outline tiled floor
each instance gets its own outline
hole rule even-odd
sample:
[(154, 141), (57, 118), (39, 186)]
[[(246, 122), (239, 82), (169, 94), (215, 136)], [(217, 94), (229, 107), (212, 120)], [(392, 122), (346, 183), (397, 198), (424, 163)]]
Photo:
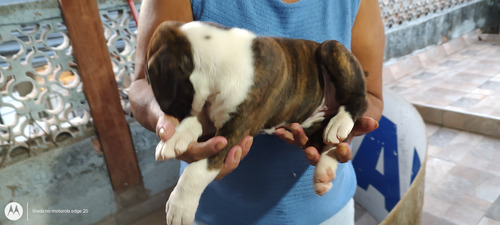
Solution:
[(459, 224), (482, 225), (487, 224), (500, 225), (500, 165), (497, 161), (500, 157), (500, 139), (493, 138), (466, 132), (436, 126), (428, 124), (429, 143), (426, 179), (426, 190), (424, 200), (424, 210), (421, 224)]
[(500, 36), (480, 34), (475, 31), (436, 47), (432, 47), (418, 53), (400, 59), (384, 68), (384, 84), (413, 103), (435, 106), (445, 109), (477, 114), (500, 118)]

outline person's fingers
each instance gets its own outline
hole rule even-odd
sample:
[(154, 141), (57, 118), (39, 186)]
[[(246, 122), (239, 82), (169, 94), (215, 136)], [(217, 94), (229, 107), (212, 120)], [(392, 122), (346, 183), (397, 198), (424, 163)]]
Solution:
[(379, 124), (378, 121), (370, 117), (363, 116), (357, 121), (356, 122), (354, 127), (352, 131), (352, 135), (356, 136), (360, 136), (368, 133), (378, 128)]
[(293, 123), (290, 127), (290, 128), (292, 132), (295, 143), (295, 145), (297, 145), (301, 147), (302, 148), (305, 146), (308, 140), (308, 138), (303, 129), (301, 125), (297, 123)]
[(294, 123), (290, 125), (289, 130), (283, 127), (277, 128), (274, 133), (282, 139), (289, 144), (298, 146), (302, 148), (307, 144), (308, 138), (303, 129), (301, 125), (297, 123)]
[(320, 157), (320, 155), (318, 151), (315, 147), (309, 146), (304, 149), (304, 154), (305, 152), (306, 157), (309, 161), (310, 164), (315, 166), (319, 161)]
[(274, 134), (278, 136), (282, 139), (287, 143), (293, 145), (295, 145), (294, 135), (289, 131), (282, 127), (280, 127), (275, 130)]
[[(185, 161), (189, 163), (212, 156), (222, 150), (227, 144), (227, 139), (221, 136), (217, 136), (210, 139), (204, 142), (190, 144), (187, 151), (180, 155), (175, 158)], [(253, 142), (253, 136), (246, 136), (239, 145), (235, 146), (229, 150), (224, 163), (218, 176), (217, 175), (217, 180), (222, 178), (234, 170), (238, 166), (240, 162), (248, 153), (250, 149)]]
[(378, 121), (370, 117), (363, 116), (355, 122), (355, 124), (351, 132), (345, 141), (343, 142), (350, 143), (355, 136), (360, 136), (364, 135), (373, 131), (379, 127), (379, 125)]
[(335, 151), (336, 157), (339, 162), (342, 163), (349, 162), (347, 161), (351, 160), (352, 155), (352, 151), (349, 144), (344, 142), (338, 145)]
[[(334, 153), (336, 157), (335, 157), (340, 163), (344, 163), (350, 161), (352, 156), (352, 152), (349, 144), (344, 142), (337, 145), (337, 146)], [(309, 161), (311, 165), (315, 165), (318, 163), (321, 156), (317, 149), (311, 146), (308, 147), (304, 149), (306, 156), (306, 157)]]
[(239, 164), (248, 153), (253, 143), (253, 137), (251, 136), (247, 136), (241, 141), (240, 145), (235, 146), (229, 150), (223, 165), (222, 164), (221, 170), (216, 178), (218, 180), (222, 179), (224, 177), (233, 171), (233, 170), (237, 168)]
[(227, 175), (235, 169), (236, 169), (240, 162), (242, 155), (242, 147), (238, 145), (232, 148), (228, 153), (219, 173), (216, 178), (218, 181)]
[(157, 135), (162, 141), (166, 141), (172, 137), (175, 131), (175, 127), (179, 124), (179, 121), (174, 117), (167, 115), (162, 115), (158, 120), (156, 127), (156, 131), (155, 129)]
[(240, 145), (242, 148), (242, 154), (241, 159), (245, 158), (249, 151), (253, 143), (253, 137), (251, 136), (246, 136), (242, 141), (240, 144)]
[(311, 165), (315, 165), (319, 162), (320, 155), (318, 151), (315, 147), (311, 146), (306, 146), (309, 139), (305, 133), (301, 125), (297, 123), (290, 124), (289, 130), (282, 127), (276, 129), (274, 134), (278, 135), (282, 139), (289, 144), (298, 146), (303, 149), (306, 157), (309, 161)]
[(185, 161), (189, 163), (202, 159), (207, 158), (215, 154), (224, 148), (227, 144), (227, 139), (221, 136), (217, 136), (210, 139), (204, 142), (199, 142), (191, 143), (188, 147), (187, 151), (182, 154), (177, 156), (177, 159)]

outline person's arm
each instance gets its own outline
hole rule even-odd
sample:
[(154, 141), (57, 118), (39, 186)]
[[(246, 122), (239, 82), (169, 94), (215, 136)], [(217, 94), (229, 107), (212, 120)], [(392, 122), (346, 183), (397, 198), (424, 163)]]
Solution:
[[(378, 122), (382, 115), (383, 106), (382, 89), (382, 68), (385, 44), (385, 33), (378, 3), (378, 0), (361, 0), (360, 7), (353, 26), (352, 32), (351, 49), (353, 53), (357, 58), (368, 75), (366, 80), (368, 109), (356, 123), (346, 143), (342, 143), (337, 146), (336, 154), (337, 158), (340, 162), (346, 162), (350, 160), (352, 156), (352, 151), (348, 143), (354, 136), (358, 136), (366, 134), (378, 128)], [(307, 143), (308, 139), (299, 123), (291, 126), (292, 133), (284, 129), (280, 129), (274, 132), (288, 143), (303, 146)], [(311, 164), (315, 165), (318, 161), (320, 157), (319, 152), (313, 147), (308, 146), (304, 150)]]
[[(188, 22), (193, 20), (190, 1), (188, 0), (142, 0), (137, 37), (135, 70), (132, 84), (129, 89), (129, 97), (133, 114), (137, 121), (148, 130), (156, 132), (159, 138), (165, 141), (172, 137), (176, 126), (180, 122), (175, 118), (163, 113), (155, 99), (152, 91), (145, 78), (145, 58), (150, 38), (158, 25), (164, 21), (169, 20)], [(187, 162), (191, 162), (211, 156), (224, 148), (227, 144), (227, 140), (223, 137), (214, 137), (205, 142), (192, 144), (190, 145), (185, 153), (176, 158)], [(229, 152), (218, 178), (222, 177), (237, 167), (240, 161), (248, 152), (252, 143), (253, 138), (248, 136), (241, 142), (239, 146), (234, 146)]]
[(385, 43), (385, 33), (378, 0), (361, 0), (360, 8), (356, 17), (352, 32), (351, 50), (357, 58), (368, 75), (366, 79), (367, 95), (368, 108), (364, 115), (377, 121), (381, 119), (383, 107), (382, 86), (382, 72)]
[[(183, 21), (185, 22), (192, 21), (192, 15), (190, 1), (164, 0), (146, 0), (142, 2), (141, 7), (137, 34), (136, 57), (135, 68), (133, 80), (129, 90), (130, 96), (129, 95), (133, 113), (137, 121), (148, 130), (155, 131), (159, 134), (159, 128), (157, 128), (158, 120), (163, 114), (154, 98), (151, 88), (147, 83), (144, 72), (145, 68), (145, 58), (149, 41), (154, 31), (158, 25), (164, 21), (169, 20)], [(174, 127), (179, 122), (174, 118), (166, 117), (165, 120), (172, 124), (168, 126)], [(173, 132), (167, 133), (170, 137)]]

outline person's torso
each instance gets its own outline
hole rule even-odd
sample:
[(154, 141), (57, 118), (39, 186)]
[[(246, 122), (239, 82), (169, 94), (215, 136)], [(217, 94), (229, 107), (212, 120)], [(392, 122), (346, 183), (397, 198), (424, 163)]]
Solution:
[[(340, 164), (334, 181), (332, 190), (323, 196), (317, 196), (312, 185), (314, 167), (309, 164), (301, 149), (287, 144), (276, 136), (260, 135), (256, 137), (249, 153), (236, 170), (221, 180), (212, 182), (207, 188), (202, 196), (195, 220), (210, 224), (317, 224), (327, 219), (340, 210), (353, 196), (356, 186), (355, 174), (351, 163)], [(228, 27), (237, 27), (247, 29), (259, 35), (305, 39), (320, 42), (332, 39), (339, 41), (350, 49), (351, 30), (359, 5), (359, 0), (301, 0), (292, 4), (285, 3), (280, 0), (191, 0), (194, 20), (215, 22)]]

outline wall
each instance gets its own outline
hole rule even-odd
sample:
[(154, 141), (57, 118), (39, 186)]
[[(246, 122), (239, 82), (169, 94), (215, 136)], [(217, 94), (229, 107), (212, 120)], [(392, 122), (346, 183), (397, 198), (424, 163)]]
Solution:
[(406, 55), (433, 45), (437, 45), (479, 28), (483, 28), (490, 32), (495, 32), (495, 28), (500, 22), (500, 12), (498, 9), (499, 0), (474, 0), (464, 4), (461, 4), (431, 13), (424, 16), (407, 21), (401, 21), (401, 24), (396, 24), (390, 27), (386, 27), (386, 41), (385, 60), (388, 60)]
[[(27, 224), (87, 224), (98, 221), (104, 217), (116, 211), (116, 206), (114, 202), (113, 191), (110, 184), (105, 163), (102, 156), (93, 151), (91, 139), (87, 138), (67, 142), (59, 148), (51, 150), (36, 157), (29, 158), (21, 163), (17, 163), (0, 170), (0, 209), (4, 209), (8, 202), (13, 201), (18, 202), (24, 209), (23, 216), (20, 221), (10, 222), (1, 212), (0, 217), (0, 224), (18, 224), (23, 221)], [(51, 211), (61, 209), (88, 209), (88, 214), (57, 213)], [(40, 210), (44, 213), (33, 213), (33, 210)]]
[(179, 162), (174, 160), (168, 161), (157, 162), (154, 157), (155, 156), (154, 152), (159, 140), (156, 136), (156, 134), (145, 129), (133, 119), (129, 124), (130, 125), (139, 165), (145, 188), (147, 189), (151, 196), (159, 193), (172, 186), (177, 182), (179, 171)]
[[(155, 134), (144, 129), (135, 120), (130, 120), (130, 125), (139, 164), (144, 183), (144, 187), (125, 194), (115, 194), (112, 189), (103, 155), (94, 151), (92, 140), (93, 136), (91, 132), (80, 139), (73, 139), (62, 143), (60, 147), (46, 152), (36, 157), (29, 158), (20, 163), (16, 163), (0, 170), (0, 208), (3, 212), (4, 207), (11, 201), (19, 202), (24, 210), (22, 218), (18, 221), (10, 221), (5, 217), (4, 213), (0, 213), (0, 224), (49, 224), (53, 225), (76, 224), (91, 224), (99, 221), (117, 212), (152, 197), (159, 196), (164, 197), (155, 202), (154, 210), (164, 204), (166, 200), (165, 195), (158, 195), (176, 183), (178, 177), (179, 167), (178, 161), (156, 162), (154, 158), (154, 151), (158, 141)], [(70, 210), (83, 210), (78, 214)], [(147, 214), (148, 210), (142, 213)]]

